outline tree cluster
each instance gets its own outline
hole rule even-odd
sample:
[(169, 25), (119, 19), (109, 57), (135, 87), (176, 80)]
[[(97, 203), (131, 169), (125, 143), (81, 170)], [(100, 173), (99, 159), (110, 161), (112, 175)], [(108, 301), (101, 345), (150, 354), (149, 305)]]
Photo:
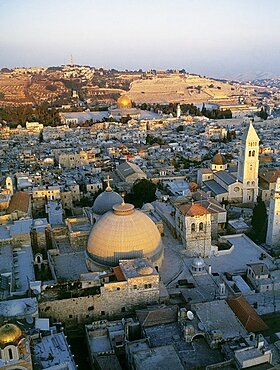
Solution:
[(252, 220), (252, 226), (255, 236), (256, 241), (260, 242), (258, 243), (262, 243), (264, 242), (266, 238), (267, 226), (267, 214), (266, 207), (264, 201), (262, 201), (261, 197), (257, 197), (257, 204), (254, 206)]
[(57, 110), (53, 108), (48, 108), (47, 105), (43, 105), (33, 108), (31, 106), (9, 107), (4, 107), (0, 108), (0, 123), (5, 123), (12, 128), (16, 128), (18, 124), (23, 125), (28, 121), (37, 121), (41, 123), (45, 126), (56, 126), (61, 124), (60, 116)]
[(165, 143), (163, 139), (157, 136), (154, 136), (150, 134), (147, 134), (146, 139), (146, 144), (151, 145), (156, 143), (160, 145), (163, 145)]
[(125, 200), (126, 202), (134, 204), (134, 206), (138, 208), (142, 207), (143, 204), (152, 202), (152, 201), (156, 200), (156, 195), (155, 195), (157, 187), (156, 184), (155, 184), (150, 181), (146, 179), (142, 179), (135, 181), (132, 187), (132, 191), (125, 196)]
[(268, 118), (268, 114), (264, 108), (262, 107), (260, 112), (257, 113), (257, 116), (264, 120), (266, 120)]

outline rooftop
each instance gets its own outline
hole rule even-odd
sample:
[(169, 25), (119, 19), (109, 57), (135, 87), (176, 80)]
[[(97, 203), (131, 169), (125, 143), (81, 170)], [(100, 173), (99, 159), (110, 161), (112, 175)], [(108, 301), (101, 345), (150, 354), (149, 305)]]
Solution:
[(44, 336), (37, 340), (34, 340), (33, 343), (35, 359), (35, 364), (38, 364), (40, 367), (45, 369), (57, 366), (57, 369), (66, 370), (76, 370), (76, 366), (71, 353), (69, 349), (69, 346), (63, 333), (56, 333), (46, 336)]
[(194, 304), (192, 307), (199, 319), (204, 326), (207, 332), (217, 331), (221, 331), (225, 340), (238, 337), (245, 336), (247, 333), (240, 321), (237, 318), (225, 300), (218, 300), (216, 301)]

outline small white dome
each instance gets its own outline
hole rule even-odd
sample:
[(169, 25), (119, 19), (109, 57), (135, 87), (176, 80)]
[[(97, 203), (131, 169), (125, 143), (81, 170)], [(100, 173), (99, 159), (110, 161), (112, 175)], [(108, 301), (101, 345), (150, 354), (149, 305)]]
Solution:
[(200, 268), (200, 269), (205, 267), (205, 263), (203, 259), (201, 257), (197, 257), (196, 259), (195, 257), (192, 263), (192, 267), (196, 269)]

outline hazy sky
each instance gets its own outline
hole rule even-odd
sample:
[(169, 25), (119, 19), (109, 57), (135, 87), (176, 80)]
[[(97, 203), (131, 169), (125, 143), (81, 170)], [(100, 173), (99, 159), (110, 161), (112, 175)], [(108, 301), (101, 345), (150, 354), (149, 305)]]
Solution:
[(263, 71), (280, 75), (280, 0), (65, 0), (0, 0), (0, 67), (29, 66), (49, 66), (69, 63), (71, 52), (75, 63), (95, 66), (113, 67), (118, 69), (183, 68), (189, 71), (219, 77), (234, 73)]

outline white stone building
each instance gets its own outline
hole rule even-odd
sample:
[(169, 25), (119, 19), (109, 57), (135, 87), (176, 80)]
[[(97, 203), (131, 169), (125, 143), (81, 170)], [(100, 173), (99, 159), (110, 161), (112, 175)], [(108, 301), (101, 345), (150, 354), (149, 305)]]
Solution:
[(276, 247), (280, 246), (280, 177), (278, 177), (276, 182), (275, 185), (272, 197), (270, 201), (269, 213), (268, 218), (268, 225), (266, 241), (267, 244), (272, 247)]
[(199, 204), (183, 204), (176, 208), (175, 218), (176, 230), (177, 235), (182, 241), (185, 246), (187, 253), (190, 257), (195, 256), (208, 257), (211, 253), (211, 214), (206, 208)]

